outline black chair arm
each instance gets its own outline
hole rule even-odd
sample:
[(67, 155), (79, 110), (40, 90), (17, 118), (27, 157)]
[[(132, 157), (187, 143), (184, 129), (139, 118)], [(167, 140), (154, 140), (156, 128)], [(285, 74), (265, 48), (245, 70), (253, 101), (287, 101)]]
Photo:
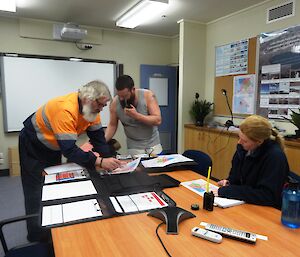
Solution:
[(3, 227), (8, 224), (18, 222), (23, 220), (27, 220), (32, 218), (37, 217), (40, 215), (38, 214), (28, 214), (30, 215), (25, 215), (12, 218), (7, 219), (0, 221), (0, 238), (4, 252), (7, 253), (8, 251), (7, 243), (6, 243), (3, 231)]

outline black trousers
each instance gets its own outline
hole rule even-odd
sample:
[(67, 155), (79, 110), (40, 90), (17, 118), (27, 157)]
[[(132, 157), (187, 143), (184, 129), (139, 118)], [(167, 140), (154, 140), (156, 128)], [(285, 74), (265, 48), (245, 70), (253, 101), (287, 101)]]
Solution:
[[(42, 173), (44, 169), (49, 166), (61, 164), (61, 155), (60, 151), (53, 151), (48, 149), (39, 142), (37, 138), (32, 137), (32, 134), (27, 133), (25, 128), (23, 128), (19, 136), (19, 151), (21, 171), (21, 176), (24, 195), (25, 203), (25, 210), (27, 215), (37, 213), (41, 213), (41, 202), (42, 188), (44, 180)], [(27, 237), (29, 241), (47, 241), (50, 237), (50, 231), (41, 227), (41, 222), (39, 218), (31, 219), (27, 221), (28, 236)]]

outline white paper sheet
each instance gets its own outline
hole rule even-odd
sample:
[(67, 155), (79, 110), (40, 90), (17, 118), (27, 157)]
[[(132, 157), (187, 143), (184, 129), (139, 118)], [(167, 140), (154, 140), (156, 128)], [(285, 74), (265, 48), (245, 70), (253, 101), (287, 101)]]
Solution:
[(142, 161), (142, 163), (145, 168), (149, 168), (164, 167), (171, 164), (186, 162), (192, 162), (193, 160), (184, 156), (180, 154), (171, 154), (169, 155), (161, 155), (156, 158), (148, 160)]
[(137, 207), (139, 211), (149, 210), (158, 208), (162, 208), (167, 206), (169, 205), (154, 192), (147, 192), (145, 193), (141, 193), (129, 195), (131, 199), (135, 204)]
[(74, 221), (77, 220), (89, 218), (93, 217), (102, 216), (102, 212), (98, 203), (96, 199), (92, 199), (88, 200), (80, 201), (69, 203), (67, 203), (62, 205), (63, 211), (63, 216), (64, 222)]
[(238, 205), (244, 204), (245, 202), (240, 200), (224, 198), (220, 197), (215, 197), (214, 200), (214, 204), (215, 204), (220, 207), (225, 208), (232, 207)]
[(141, 158), (139, 158), (137, 159), (127, 163), (119, 168), (116, 169), (108, 173), (111, 174), (118, 174), (129, 173), (135, 171), (135, 170), (137, 167), (139, 163)]
[(86, 180), (88, 181), (82, 181), (74, 182), (59, 184), (49, 185), (45, 185), (43, 186), (42, 195), (42, 201), (43, 201), (66, 198), (79, 196), (97, 194), (97, 192), (93, 184), (90, 180)]
[(116, 212), (120, 213), (124, 213), (123, 212), (120, 206), (115, 198), (116, 197), (109, 197), (111, 201)]
[(126, 196), (118, 196), (116, 197), (118, 201), (122, 207), (125, 213), (138, 211), (138, 208), (137, 207), (128, 195), (124, 195)]
[(89, 199), (91, 200), (86, 200), (69, 203), (57, 205), (47, 206), (43, 207), (42, 220), (42, 226), (54, 225), (71, 221), (79, 220), (93, 217), (102, 216), (102, 212), (98, 203), (96, 199)]
[(43, 207), (42, 214), (42, 226), (44, 226), (56, 224), (63, 223), (62, 205), (53, 205), (51, 206), (47, 206)]
[(67, 171), (82, 170), (83, 170), (83, 167), (75, 163), (66, 163), (61, 165), (51, 166), (44, 169), (44, 170), (49, 176), (49, 174), (53, 174)]
[(67, 181), (71, 180), (80, 179), (86, 178), (86, 175), (85, 175), (83, 170), (75, 170), (73, 171), (61, 172), (61, 173), (46, 175), (45, 176), (44, 184), (54, 183), (59, 182)]

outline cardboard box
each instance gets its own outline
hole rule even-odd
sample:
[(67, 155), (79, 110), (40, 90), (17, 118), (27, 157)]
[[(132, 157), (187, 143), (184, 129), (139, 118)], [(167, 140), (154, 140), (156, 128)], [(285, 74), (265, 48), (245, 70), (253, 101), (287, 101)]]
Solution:
[(10, 176), (20, 176), (20, 165), (19, 156), (18, 147), (9, 147), (8, 150), (9, 166)]

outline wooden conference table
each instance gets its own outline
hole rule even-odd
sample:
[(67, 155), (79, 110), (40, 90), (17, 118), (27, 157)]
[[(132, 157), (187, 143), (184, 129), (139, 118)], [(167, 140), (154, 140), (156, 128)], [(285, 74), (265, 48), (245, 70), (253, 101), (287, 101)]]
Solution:
[[(175, 188), (164, 189), (164, 192), (170, 196), (176, 202), (178, 206), (194, 213), (196, 218), (185, 220), (179, 225), (179, 235), (166, 235), (165, 230), (165, 225), (161, 226), (158, 232), (170, 254), (174, 257), (199, 256), (207, 257), (224, 256), (236, 257), (251, 256), (282, 256), (286, 257), (293, 256), (300, 256), (300, 229), (290, 229), (283, 226), (280, 222), (280, 211), (270, 207), (265, 207), (246, 204), (225, 209), (215, 207), (213, 213), (202, 209), (202, 197), (182, 186)], [(141, 213), (67, 226), (52, 229), (53, 243), (56, 257), (98, 257), (102, 256), (107, 257), (115, 256), (122, 257), (163, 257), (167, 256), (155, 233), (156, 227), (161, 221), (153, 217), (149, 217), (146, 213)], [(221, 244), (217, 244), (192, 236), (191, 229), (195, 226), (199, 226), (200, 221), (253, 232), (259, 234), (268, 236), (268, 241), (259, 240), (253, 245), (230, 239), (224, 238)], [(185, 181), (202, 178), (199, 174), (189, 171), (175, 171), (167, 174), (180, 181)], [(192, 203), (199, 203), (201, 208), (197, 211), (191, 211), (190, 207)]]

